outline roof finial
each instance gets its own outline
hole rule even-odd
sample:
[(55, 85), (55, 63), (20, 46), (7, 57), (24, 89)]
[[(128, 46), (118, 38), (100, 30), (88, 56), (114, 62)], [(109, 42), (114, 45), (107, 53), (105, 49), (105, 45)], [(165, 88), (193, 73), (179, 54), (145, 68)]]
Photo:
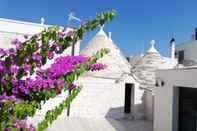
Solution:
[(156, 44), (155, 40), (151, 40), (150, 43), (150, 47), (148, 51), (149, 52), (156, 52), (154, 53), (158, 52), (155, 48), (155, 42)]
[(100, 25), (100, 30), (104, 30), (104, 24), (102, 25)]
[(44, 25), (45, 21), (44, 17), (41, 17), (41, 25)]
[(104, 24), (102, 25), (100, 25), (100, 29), (98, 33), (98, 35), (102, 35), (107, 36), (105, 32), (104, 31)]
[(156, 42), (154, 41), (156, 40), (151, 40), (150, 43), (151, 47), (154, 47)]

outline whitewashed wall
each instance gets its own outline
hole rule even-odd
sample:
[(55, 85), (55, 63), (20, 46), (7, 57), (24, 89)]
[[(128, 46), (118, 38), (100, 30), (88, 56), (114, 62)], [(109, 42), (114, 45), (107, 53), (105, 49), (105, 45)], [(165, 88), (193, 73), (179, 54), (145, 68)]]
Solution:
[(154, 131), (177, 131), (177, 105), (176, 107), (177, 102), (177, 98), (176, 89), (175, 87), (180, 87), (178, 86), (185, 87), (190, 87), (197, 88), (197, 80), (196, 82), (197, 74), (197, 68), (187, 68), (185, 69), (181, 69), (167, 70), (159, 71), (156, 73), (158, 78), (159, 78), (164, 81), (164, 86), (162, 87), (157, 88), (155, 91), (155, 96), (154, 115)]
[(144, 91), (144, 105), (145, 119), (147, 120), (151, 120), (152, 122), (153, 118), (153, 112), (154, 100), (154, 96), (152, 92), (148, 91)]
[(185, 60), (192, 60), (196, 62), (197, 64), (197, 51), (196, 53), (197, 47), (197, 41), (195, 40), (193, 41), (177, 45), (176, 46), (176, 51), (179, 51), (184, 50), (184, 54)]
[(0, 47), (2, 48), (6, 48), (11, 47), (11, 44), (10, 43), (13, 38), (20, 37), (24, 35), (25, 34), (32, 35), (40, 32), (46, 27), (48, 26), (46, 24), (45, 26), (43, 25), (34, 23), (26, 22), (17, 21), (13, 20), (5, 19), (0, 18)]
[[(129, 83), (134, 84), (134, 88), (132, 94), (131, 114), (128, 116), (133, 116), (134, 119), (144, 119), (150, 112), (152, 113), (152, 109), (153, 108), (147, 108), (149, 109), (148, 114), (145, 110), (145, 102), (150, 102), (146, 105), (149, 107), (150, 103), (152, 107), (152, 99), (150, 99), (149, 100), (149, 96), (144, 98), (144, 90), (139, 88), (139, 83), (138, 83), (130, 76), (124, 77), (123, 80), (122, 80), (118, 82), (113, 79), (96, 78), (88, 76), (84, 77), (81, 77), (77, 83), (82, 84), (83, 88), (79, 95), (77, 97), (73, 102), (71, 106), (71, 116), (74, 117), (105, 117), (120, 118), (125, 116), (124, 112), (125, 92), (125, 83)], [(151, 93), (151, 98), (152, 98), (152, 94)]]
[(122, 84), (116, 83), (115, 84), (115, 80), (111, 79), (107, 79), (88, 77), (89, 76), (85, 77), (81, 77), (78, 82), (83, 87), (80, 93), (71, 105), (71, 116), (74, 117), (104, 117), (108, 115), (111, 115), (113, 109), (117, 110), (116, 114), (112, 114), (115, 115), (123, 115), (123, 111), (122, 113), (119, 109), (124, 107), (124, 94), (125, 88), (120, 85)]

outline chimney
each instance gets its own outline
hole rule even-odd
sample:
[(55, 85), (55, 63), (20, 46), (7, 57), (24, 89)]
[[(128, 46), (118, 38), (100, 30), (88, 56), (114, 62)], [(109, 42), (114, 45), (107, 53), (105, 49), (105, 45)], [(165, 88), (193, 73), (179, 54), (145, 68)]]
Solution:
[(171, 58), (174, 59), (175, 59), (175, 39), (173, 37), (170, 42), (171, 52)]
[(197, 40), (197, 26), (195, 29), (195, 40)]

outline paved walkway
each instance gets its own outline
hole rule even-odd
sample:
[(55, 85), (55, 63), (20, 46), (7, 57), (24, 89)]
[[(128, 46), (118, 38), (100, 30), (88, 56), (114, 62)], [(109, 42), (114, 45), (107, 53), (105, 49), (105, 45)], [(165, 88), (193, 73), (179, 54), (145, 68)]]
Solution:
[(66, 119), (61, 118), (54, 122), (47, 130), (48, 131), (153, 131), (152, 126), (152, 122), (148, 121), (137, 121), (122, 119), (117, 120), (119, 119), (103, 118), (64, 118)]

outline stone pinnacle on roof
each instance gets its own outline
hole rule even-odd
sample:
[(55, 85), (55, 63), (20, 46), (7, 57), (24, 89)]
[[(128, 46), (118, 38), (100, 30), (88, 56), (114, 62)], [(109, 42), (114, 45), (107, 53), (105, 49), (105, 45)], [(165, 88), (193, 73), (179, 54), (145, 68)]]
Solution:
[(150, 47), (147, 52), (150, 53), (158, 53), (158, 52), (155, 47), (155, 42), (156, 44), (155, 40), (151, 40), (150, 43)]
[(97, 35), (102, 35), (107, 37), (106, 33), (104, 31), (104, 25), (101, 25), (100, 28), (99, 33), (98, 31)]

